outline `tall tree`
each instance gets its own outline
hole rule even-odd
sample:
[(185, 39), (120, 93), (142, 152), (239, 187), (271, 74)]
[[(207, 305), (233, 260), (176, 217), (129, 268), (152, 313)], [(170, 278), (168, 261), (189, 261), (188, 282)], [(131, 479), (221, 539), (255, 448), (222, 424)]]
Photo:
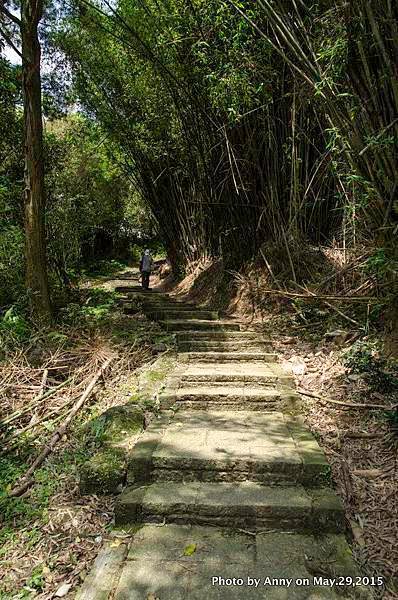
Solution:
[(41, 93), (41, 78), (40, 71), (41, 51), (38, 33), (38, 27), (43, 14), (43, 0), (21, 0), (21, 18), (16, 17), (5, 5), (3, 1), (0, 5), (0, 10), (13, 24), (18, 26), (20, 31), (22, 51), (22, 83), (24, 110), (25, 189), (24, 194), (26, 271), (26, 282), (30, 295), (32, 313), (35, 318), (41, 322), (46, 322), (50, 320), (51, 312), (47, 271), (45, 220), (45, 209), (46, 201), (44, 181), (43, 135)]

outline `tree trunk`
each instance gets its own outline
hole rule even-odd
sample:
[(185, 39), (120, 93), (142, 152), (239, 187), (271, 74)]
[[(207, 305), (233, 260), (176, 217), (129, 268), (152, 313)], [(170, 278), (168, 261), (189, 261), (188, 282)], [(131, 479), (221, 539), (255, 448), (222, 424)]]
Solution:
[(46, 249), (45, 218), (45, 203), (43, 137), (41, 97), (40, 60), (41, 53), (38, 35), (38, 25), (42, 16), (43, 8), (43, 0), (21, 0), (21, 28), (23, 64), (22, 69), (22, 83), (24, 103), (25, 182), (24, 202), (25, 224), (26, 282), (30, 298), (33, 317), (43, 324), (51, 319), (51, 311), (48, 284)]

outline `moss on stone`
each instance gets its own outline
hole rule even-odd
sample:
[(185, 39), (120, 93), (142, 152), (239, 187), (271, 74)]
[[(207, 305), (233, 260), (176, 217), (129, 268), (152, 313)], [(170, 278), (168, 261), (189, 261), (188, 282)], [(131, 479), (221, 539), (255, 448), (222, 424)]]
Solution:
[(80, 469), (80, 480), (79, 485), (81, 494), (114, 494), (120, 492), (126, 477), (126, 463), (125, 454), (123, 450), (116, 448), (103, 448), (82, 465)]
[(108, 445), (112, 445), (122, 441), (127, 437), (142, 430), (144, 423), (144, 414), (141, 407), (131, 404), (117, 406), (111, 407), (91, 423), (91, 427), (95, 430), (100, 432), (100, 438), (102, 443)]

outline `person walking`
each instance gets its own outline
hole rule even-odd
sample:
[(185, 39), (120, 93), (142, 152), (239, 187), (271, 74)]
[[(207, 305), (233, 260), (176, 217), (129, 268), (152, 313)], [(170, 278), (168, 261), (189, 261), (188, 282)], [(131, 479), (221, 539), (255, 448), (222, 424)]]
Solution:
[(149, 287), (150, 275), (152, 270), (153, 260), (149, 249), (146, 249), (141, 257), (140, 263), (140, 267), (139, 267), (142, 279), (142, 288), (148, 291)]

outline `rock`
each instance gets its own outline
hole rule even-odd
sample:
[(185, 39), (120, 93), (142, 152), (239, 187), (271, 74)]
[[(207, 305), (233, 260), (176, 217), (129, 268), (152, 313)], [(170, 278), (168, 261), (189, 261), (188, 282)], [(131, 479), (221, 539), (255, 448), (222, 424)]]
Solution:
[(350, 336), (350, 332), (342, 330), (335, 330), (337, 331), (327, 332), (324, 337), (328, 339), (331, 339), (335, 344), (340, 345), (344, 344)]
[(285, 337), (281, 339), (280, 338), (280, 343), (288, 345), (296, 343), (296, 338), (294, 337)]
[(355, 382), (361, 379), (361, 375), (352, 373), (354, 374), (349, 374), (347, 378), (351, 381)]
[(116, 494), (121, 492), (126, 476), (126, 454), (129, 438), (142, 430), (144, 426), (144, 413), (143, 408), (130, 404), (111, 407), (89, 424), (104, 446), (80, 467), (80, 493), (85, 494)]
[(55, 593), (55, 597), (63, 597), (67, 595), (72, 586), (72, 584), (62, 584)]
[(293, 373), (296, 375), (301, 375), (305, 373), (306, 369), (306, 365), (303, 363), (294, 363), (291, 368)]
[(123, 486), (126, 476), (126, 459), (124, 450), (116, 448), (104, 448), (95, 454), (81, 466), (79, 486), (81, 494), (114, 494), (119, 493)]
[(300, 357), (293, 355), (289, 360), (290, 365), (290, 370), (296, 375), (301, 375), (305, 373), (307, 367), (305, 363)]
[(166, 351), (167, 349), (167, 345), (163, 343), (157, 343), (152, 346), (152, 349), (154, 353), (161, 353)]
[(112, 445), (122, 441), (126, 438), (142, 430), (144, 426), (144, 410), (138, 406), (129, 404), (111, 407), (90, 423), (90, 427), (97, 432), (100, 432), (99, 436), (103, 445)]

